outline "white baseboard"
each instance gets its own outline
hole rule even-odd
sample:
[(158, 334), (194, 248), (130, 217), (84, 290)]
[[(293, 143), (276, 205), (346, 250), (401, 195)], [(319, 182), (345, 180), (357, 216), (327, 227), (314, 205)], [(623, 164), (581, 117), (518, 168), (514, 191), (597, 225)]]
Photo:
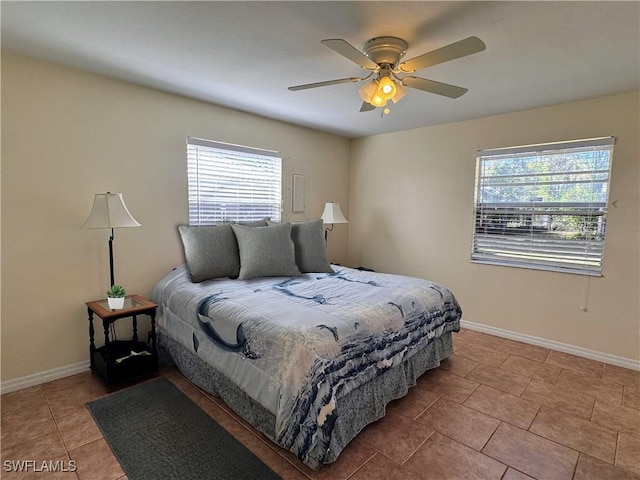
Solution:
[[(640, 361), (617, 356), (542, 338), (463, 320), (461, 320), (461, 327), (525, 343), (539, 346), (621, 367), (640, 371)], [(87, 371), (89, 367), (89, 361), (85, 361), (15, 379), (0, 383), (0, 393), (4, 394)]]
[(461, 320), (461, 326), (465, 328), (525, 343), (539, 346), (574, 355), (621, 367), (634, 370), (640, 370), (640, 361), (617, 356), (596, 351), (539, 337), (532, 336), (464, 320)]
[(30, 375), (6, 381), (0, 384), (0, 393), (3, 394), (48, 382), (87, 371), (89, 368), (89, 360), (77, 363)]

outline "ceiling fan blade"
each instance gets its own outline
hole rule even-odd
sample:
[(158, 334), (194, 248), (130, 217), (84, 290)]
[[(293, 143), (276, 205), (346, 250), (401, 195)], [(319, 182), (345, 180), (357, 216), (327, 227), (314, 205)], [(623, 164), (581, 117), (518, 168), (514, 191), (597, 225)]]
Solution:
[(365, 112), (375, 110), (376, 107), (367, 102), (363, 102), (361, 107), (359, 111), (361, 112)]
[(380, 67), (359, 50), (344, 40), (342, 39), (326, 39), (321, 41), (322, 44), (333, 50), (337, 53), (357, 64), (365, 69), (372, 70), (376, 70)]
[(451, 98), (457, 98), (466, 93), (468, 89), (444, 83), (417, 77), (408, 76), (403, 78), (401, 81), (402, 85), (417, 89)]
[(288, 90), (296, 91), (314, 88), (339, 84), (352, 82), (354, 83), (363, 80), (363, 78), (357, 77), (348, 77), (350, 78), (345, 78), (327, 81), (318, 82), (288, 87)]
[(398, 65), (398, 70), (405, 73), (411, 73), (424, 68), (435, 65), (455, 59), (482, 51), (486, 49), (486, 46), (478, 37), (472, 36), (467, 38), (403, 62)]

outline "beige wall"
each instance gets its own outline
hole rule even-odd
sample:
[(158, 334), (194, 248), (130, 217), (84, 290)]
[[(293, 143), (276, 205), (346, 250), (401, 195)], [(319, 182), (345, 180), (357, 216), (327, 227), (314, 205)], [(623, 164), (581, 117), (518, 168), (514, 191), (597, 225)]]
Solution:
[[(635, 360), (640, 358), (639, 281), (639, 157), (639, 97), (637, 92), (468, 121), (364, 138), (352, 142), (350, 189), (349, 259), (351, 263), (371, 266), (378, 270), (413, 275), (437, 281), (451, 288), (461, 304), (466, 320)], [(612, 169), (610, 204), (616, 200), (616, 207), (609, 207), (603, 277), (593, 278), (575, 275), (469, 263), (473, 225), (473, 201), (476, 151), (480, 149), (605, 136), (617, 136)], [(586, 312), (579, 310), (584, 301)]]
[[(449, 286), (460, 300), (467, 320), (633, 359), (639, 358), (639, 145), (638, 94), (617, 95), (541, 109), (355, 140), (351, 143), (345, 139), (2, 52), (2, 228), (1, 381), (5, 381), (88, 360), (87, 322), (84, 302), (102, 297), (108, 282), (107, 230), (81, 230), (96, 192), (123, 192), (129, 208), (143, 227), (117, 230), (115, 244), (116, 280), (133, 292), (149, 295), (155, 283), (171, 268), (184, 261), (175, 226), (187, 222), (185, 138), (193, 136), (278, 150), (285, 155), (285, 214), (291, 221), (319, 217), (325, 201), (339, 201), (350, 223), (336, 226), (329, 239), (330, 260), (432, 279)], [(469, 263), (473, 212), (474, 154), (477, 149), (608, 135), (616, 135), (610, 200), (618, 205), (609, 212), (604, 274), (602, 279)], [(302, 216), (290, 214), (291, 173), (307, 174), (307, 211)], [(588, 311), (579, 311), (584, 301)]]
[[(2, 52), (2, 339), (2, 382), (88, 360), (88, 342), (85, 302), (103, 297), (109, 282), (107, 245), (109, 230), (80, 230), (89, 213), (95, 192), (123, 192), (129, 209), (143, 227), (117, 230), (114, 248), (116, 282), (124, 285), (129, 291), (149, 296), (155, 283), (173, 267), (184, 262), (176, 225), (188, 222), (187, 205), (185, 143), (187, 135), (275, 150), (285, 154), (285, 213), (291, 221), (319, 217), (326, 201), (338, 201), (348, 212), (349, 140), (338, 137), (57, 66)], [(291, 173), (306, 173), (306, 214), (291, 215)], [(345, 263), (347, 228), (336, 228), (330, 239), (330, 260)]]

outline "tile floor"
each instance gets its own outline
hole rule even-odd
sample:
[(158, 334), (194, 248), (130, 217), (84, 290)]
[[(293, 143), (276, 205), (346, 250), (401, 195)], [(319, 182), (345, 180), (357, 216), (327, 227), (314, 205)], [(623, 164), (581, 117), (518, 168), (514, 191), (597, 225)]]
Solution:
[[(536, 479), (612, 480), (640, 479), (640, 373), (590, 360), (469, 330), (454, 335), (454, 354), (438, 368), (423, 375), (407, 396), (390, 404), (385, 418), (367, 427), (343, 452), (337, 462), (316, 472), (309, 469), (242, 421), (222, 402), (205, 394), (185, 380), (174, 368), (161, 372), (284, 479), (396, 480), (495, 479), (509, 480)], [(1, 461), (24, 459), (76, 462), (76, 473), (29, 474), (1, 471), (2, 479), (20, 478), (114, 480), (127, 478), (85, 407), (84, 403), (106, 395), (99, 381), (88, 372), (1, 396)]]

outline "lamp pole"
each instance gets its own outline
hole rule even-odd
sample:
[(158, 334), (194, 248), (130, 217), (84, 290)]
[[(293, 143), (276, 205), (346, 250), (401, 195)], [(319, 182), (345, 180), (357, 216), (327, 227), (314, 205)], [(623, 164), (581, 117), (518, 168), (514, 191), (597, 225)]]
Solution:
[(114, 281), (114, 272), (113, 251), (114, 230), (115, 229), (111, 228), (111, 234), (109, 238), (109, 262), (110, 270), (110, 286), (114, 286), (115, 282)]

